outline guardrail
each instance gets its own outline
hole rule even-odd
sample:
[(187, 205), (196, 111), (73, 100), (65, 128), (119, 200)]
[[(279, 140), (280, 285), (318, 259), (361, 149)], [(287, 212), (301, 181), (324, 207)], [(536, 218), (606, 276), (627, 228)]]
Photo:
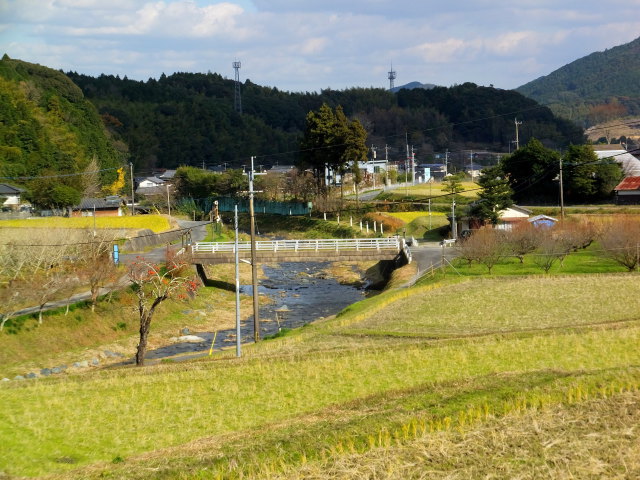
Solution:
[[(388, 237), (384, 238), (344, 239), (291, 240), (263, 241), (255, 241), (257, 251), (268, 251), (272, 252), (285, 251), (297, 252), (300, 251), (312, 251), (329, 250), (334, 251), (347, 250), (351, 251), (370, 250), (394, 249), (399, 252), (402, 248), (401, 239), (397, 237)], [(235, 242), (197, 242), (192, 245), (192, 253), (235, 253)], [(251, 248), (251, 242), (238, 242), (238, 251), (249, 251)]]

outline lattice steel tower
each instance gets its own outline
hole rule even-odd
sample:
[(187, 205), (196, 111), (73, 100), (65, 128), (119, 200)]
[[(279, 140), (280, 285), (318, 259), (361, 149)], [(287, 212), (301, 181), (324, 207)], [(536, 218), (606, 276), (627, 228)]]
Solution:
[(240, 88), (240, 82), (239, 71), (241, 67), (241, 61), (234, 61), (232, 65), (235, 71), (235, 84), (234, 107), (238, 113), (242, 113), (241, 93)]
[(396, 73), (393, 69), (392, 64), (391, 62), (391, 68), (389, 72), (388, 73), (388, 77), (390, 84), (389, 90), (392, 90), (394, 87), (394, 81), (396, 77)]

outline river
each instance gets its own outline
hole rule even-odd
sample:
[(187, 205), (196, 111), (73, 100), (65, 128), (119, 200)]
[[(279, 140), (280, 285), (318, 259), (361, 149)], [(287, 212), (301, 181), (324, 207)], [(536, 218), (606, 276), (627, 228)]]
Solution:
[[(275, 265), (262, 265), (264, 276), (259, 285), (259, 292), (269, 297), (272, 301), (267, 305), (261, 305), (260, 311), (261, 325), (261, 338), (276, 334), (280, 328), (297, 328), (321, 318), (336, 314), (348, 306), (365, 298), (366, 290), (361, 286), (344, 285), (326, 274), (330, 262), (286, 262)], [(215, 332), (190, 332), (190, 334), (203, 338), (205, 342), (195, 343), (178, 343), (156, 349), (148, 352), (145, 358), (150, 360), (171, 357), (177, 355), (186, 355), (180, 358), (191, 358), (205, 354), (210, 349)], [(236, 344), (236, 328), (218, 331), (215, 337), (214, 350), (231, 347)], [(253, 314), (241, 324), (242, 343), (253, 342)], [(286, 305), (289, 312), (281, 314), (282, 318), (278, 323), (276, 319), (276, 311)], [(241, 294), (252, 295), (252, 285), (242, 285)]]

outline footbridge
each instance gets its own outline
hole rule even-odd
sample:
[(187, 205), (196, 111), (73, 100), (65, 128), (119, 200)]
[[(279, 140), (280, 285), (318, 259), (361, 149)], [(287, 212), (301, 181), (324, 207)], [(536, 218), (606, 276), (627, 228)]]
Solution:
[[(357, 261), (380, 260), (394, 260), (405, 263), (411, 263), (411, 253), (403, 238), (398, 237), (389, 237), (385, 238), (327, 239), (301, 240), (290, 240), (256, 241), (256, 262), (261, 263), (325, 261)], [(236, 242), (196, 242), (188, 247), (191, 255), (191, 262), (195, 264), (210, 264), (235, 263)], [(251, 242), (238, 242), (238, 258), (246, 261), (251, 259)]]

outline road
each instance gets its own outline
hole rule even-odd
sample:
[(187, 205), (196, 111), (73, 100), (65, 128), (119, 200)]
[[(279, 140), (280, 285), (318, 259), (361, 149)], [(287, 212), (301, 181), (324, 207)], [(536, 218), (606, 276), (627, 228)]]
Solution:
[[(412, 262), (417, 263), (418, 277), (423, 273), (433, 268), (439, 268), (442, 264), (444, 259), (448, 261), (455, 257), (455, 249), (452, 247), (447, 247), (443, 248), (438, 242), (423, 242), (416, 246), (411, 246), (410, 249), (412, 256)], [(409, 282), (410, 284), (416, 279), (414, 279)]]

